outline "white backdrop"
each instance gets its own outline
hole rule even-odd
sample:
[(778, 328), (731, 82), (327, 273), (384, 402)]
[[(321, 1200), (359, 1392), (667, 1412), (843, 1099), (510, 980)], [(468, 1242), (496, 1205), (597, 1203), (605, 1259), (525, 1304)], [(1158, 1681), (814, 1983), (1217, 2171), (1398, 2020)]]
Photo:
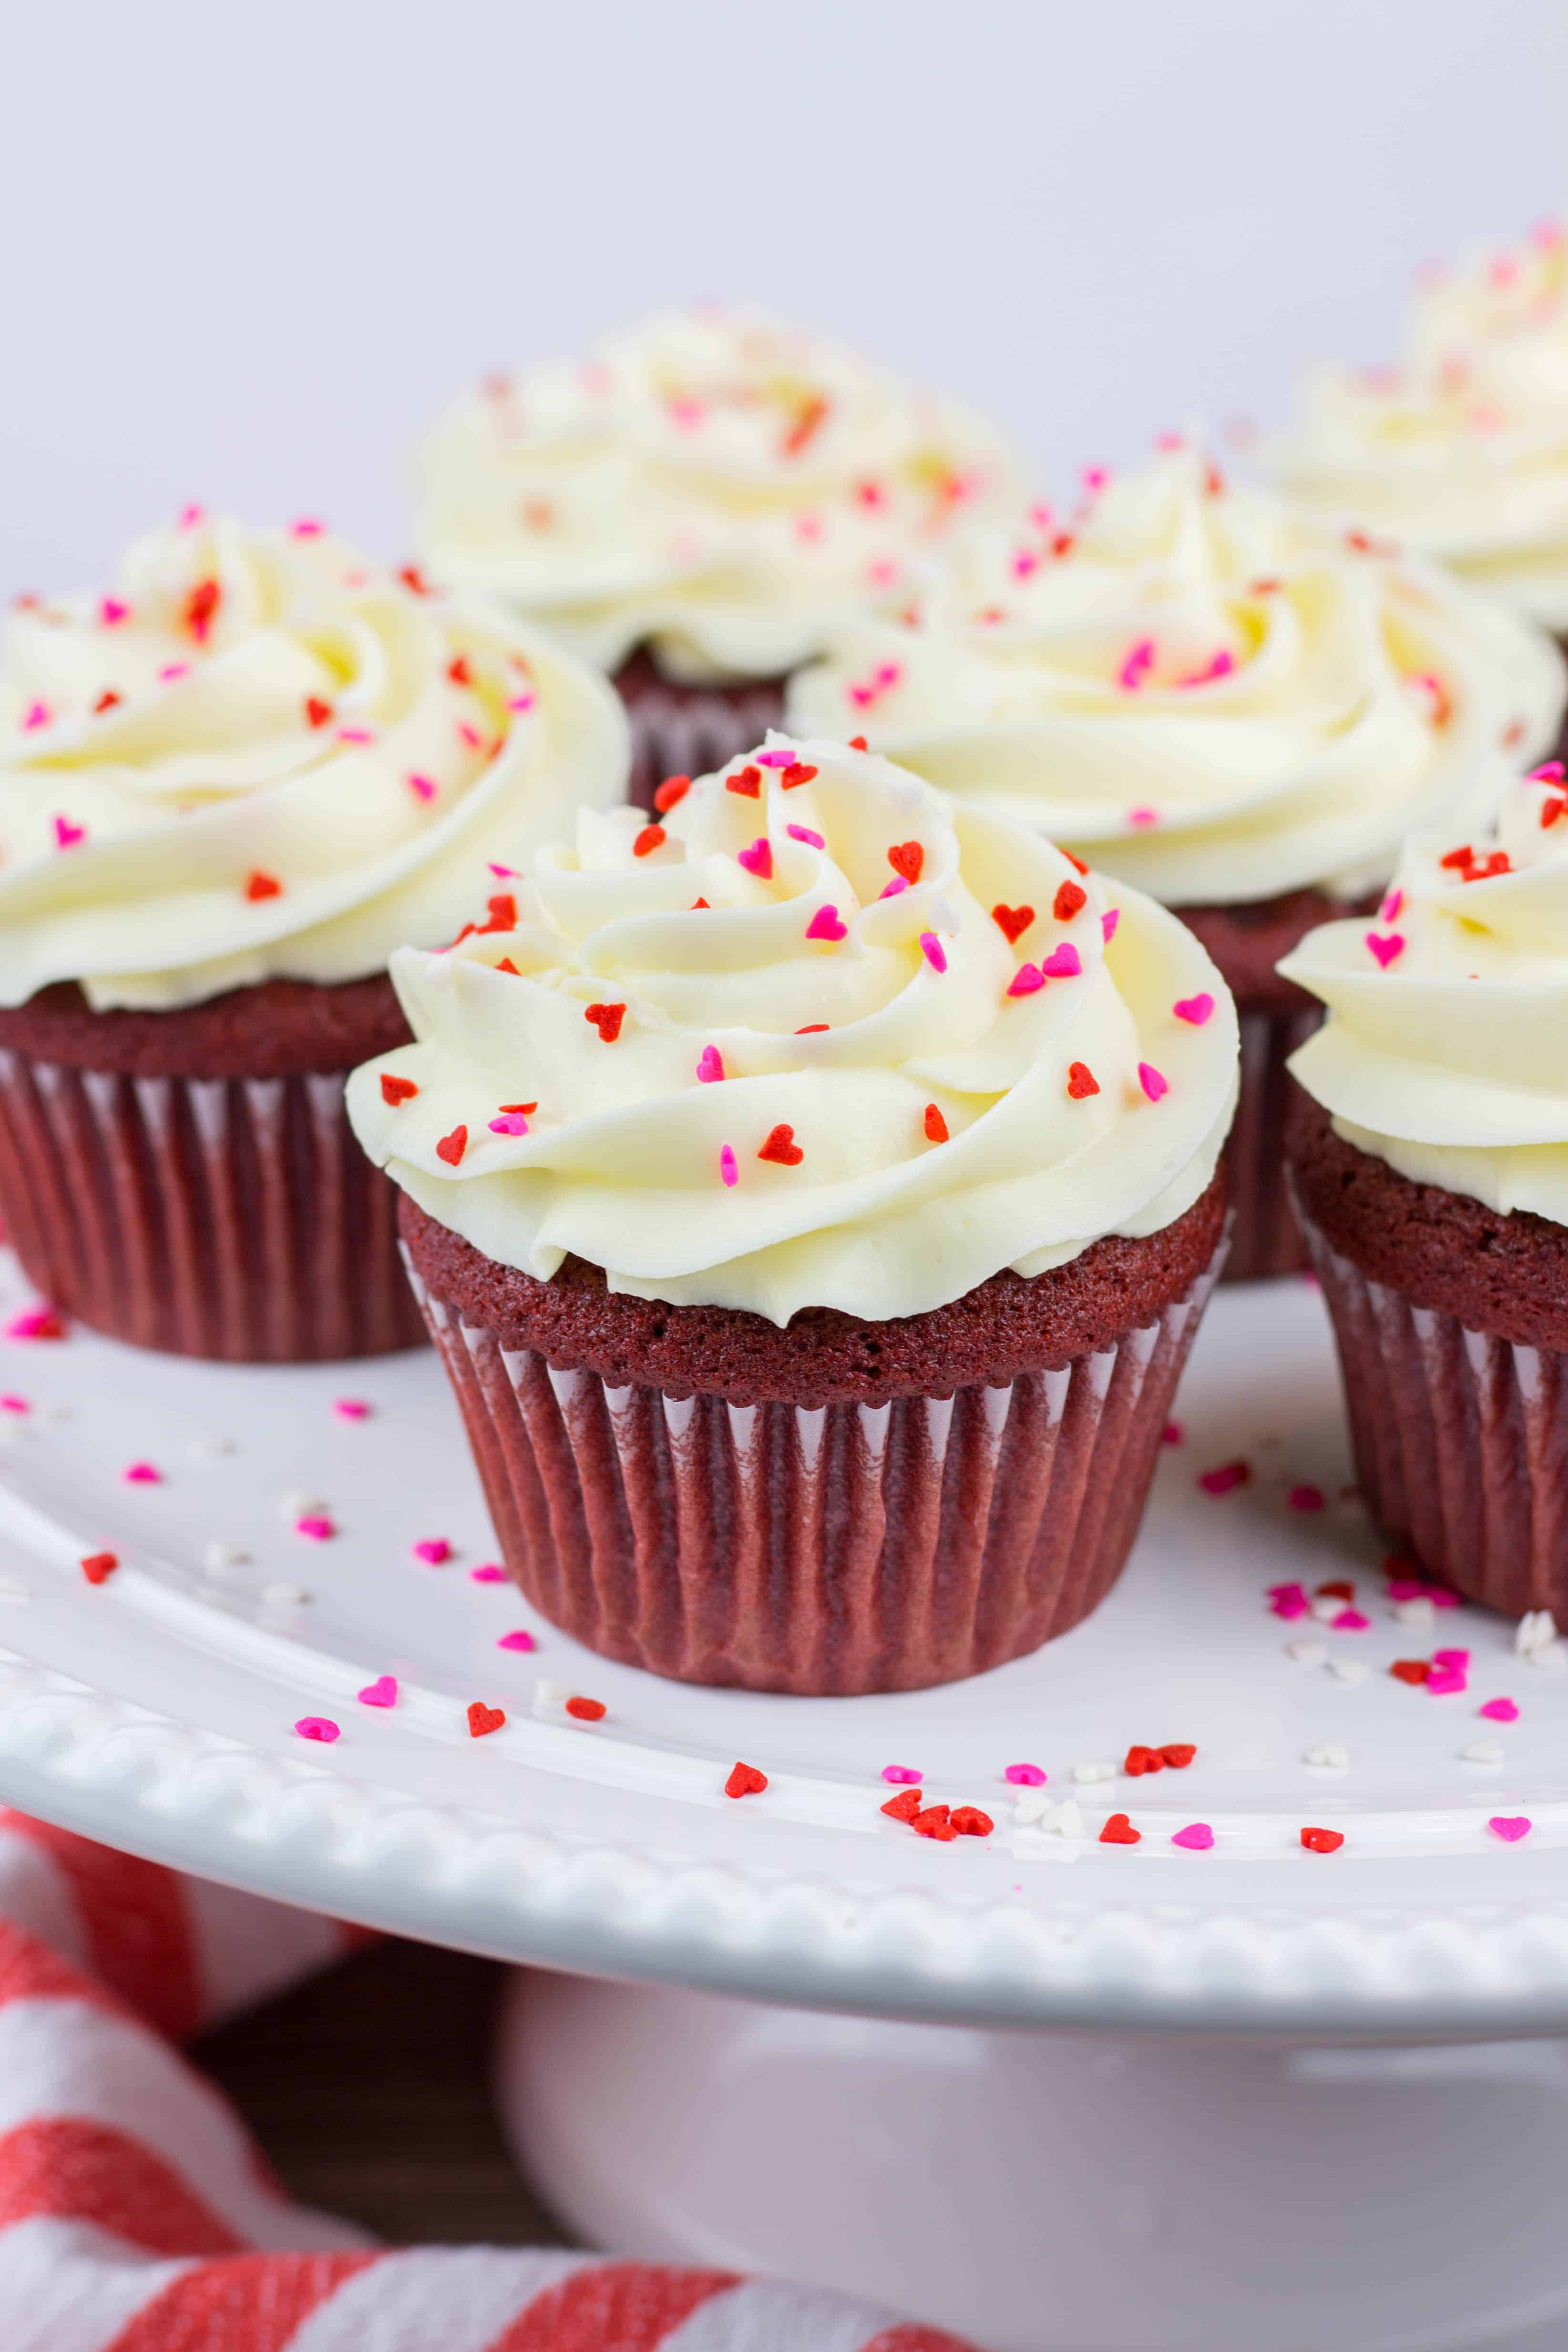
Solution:
[(1279, 414), (1295, 367), (1319, 354), (1384, 355), (1412, 267), (1478, 231), (1516, 234), (1563, 201), (1568, 105), (1564, 0), (801, 0), (768, 7), (750, 0), (432, 0), (347, 5), (340, 0), (16, 0), (1, 50), (7, 103), (0, 158), (6, 235), (0, 352), (0, 593), (98, 580), (125, 538), (194, 497), (261, 520), (316, 510), (383, 555), (402, 551), (407, 450), (444, 396), (485, 365), (563, 350), (670, 297), (750, 293), (989, 406), (1058, 483), (1085, 461), (1125, 457), (1161, 425)]

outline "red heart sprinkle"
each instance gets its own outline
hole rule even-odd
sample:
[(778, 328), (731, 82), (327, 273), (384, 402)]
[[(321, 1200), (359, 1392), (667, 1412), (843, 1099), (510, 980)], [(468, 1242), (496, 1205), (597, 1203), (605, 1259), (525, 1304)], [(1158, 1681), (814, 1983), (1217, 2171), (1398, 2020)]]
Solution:
[(1188, 1743), (1169, 1743), (1163, 1746), (1159, 1751), (1165, 1764), (1173, 1769), (1184, 1769), (1190, 1766), (1197, 1754), (1196, 1745)]
[(381, 1076), (380, 1085), (383, 1102), (392, 1107), (397, 1107), (416, 1096), (419, 1091), (417, 1085), (409, 1079), (384, 1073)]
[(477, 1738), (487, 1735), (502, 1727), (507, 1719), (503, 1709), (487, 1707), (483, 1702), (476, 1701), (469, 1704), (466, 1710), (468, 1726), (471, 1737)]
[(913, 1815), (909, 1824), (918, 1834), (941, 1842), (951, 1842), (958, 1835), (952, 1824), (949, 1806), (942, 1804), (928, 1808)]
[(1348, 1604), (1354, 1601), (1354, 1583), (1348, 1580), (1334, 1580), (1319, 1583), (1315, 1589), (1315, 1596), (1338, 1599)]
[(923, 868), (925, 853), (923, 845), (914, 840), (889, 846), (886, 855), (890, 866), (912, 886), (918, 881)]
[(663, 781), (654, 792), (653, 803), (655, 811), (660, 814), (665, 814), (685, 797), (691, 787), (691, 777), (684, 774), (673, 774)]
[(119, 706), (124, 698), (116, 689), (108, 688), (101, 693), (92, 706), (94, 714), (99, 715), (112, 708)]
[(504, 1115), (510, 1114), (529, 1115), (538, 1110), (538, 1101), (502, 1104), (497, 1107), (500, 1113)]
[(397, 577), (412, 593), (421, 595), (428, 595), (431, 592), (418, 566), (411, 564), (399, 568)]
[(246, 887), (246, 896), (248, 901), (256, 902), (271, 898), (282, 894), (283, 885), (277, 878), (262, 870), (255, 870), (248, 876)]
[(949, 1130), (939, 1107), (935, 1104), (928, 1104), (925, 1108), (924, 1120), (925, 1132), (928, 1139), (935, 1143), (942, 1143), (949, 1140)]
[(759, 1160), (768, 1161), (783, 1166), (796, 1166), (803, 1160), (803, 1150), (795, 1144), (793, 1127), (786, 1123), (779, 1123), (773, 1128), (757, 1155)]
[(1128, 1749), (1123, 1766), (1124, 1774), (1130, 1777), (1137, 1777), (1164, 1769), (1165, 1760), (1159, 1750), (1135, 1744)]
[(862, 734), (849, 739), (849, 748), (863, 752), (867, 751), (869, 747), (867, 739)]
[(458, 654), (448, 665), (446, 676), (453, 683), (462, 686), (469, 686), (472, 682), (468, 663), (465, 656)]
[(919, 1787), (912, 1786), (901, 1790), (898, 1794), (879, 1808), (883, 1813), (901, 1822), (911, 1822), (924, 1808), (923, 1793)]
[(1087, 875), (1090, 870), (1088, 865), (1069, 849), (1059, 845), (1061, 853), (1080, 875)]
[(306, 698), (305, 709), (308, 723), (313, 729), (319, 729), (329, 722), (333, 715), (333, 705), (319, 697), (312, 696)]
[(565, 1712), (575, 1719), (586, 1722), (594, 1722), (603, 1719), (607, 1710), (604, 1704), (588, 1696), (573, 1696), (565, 1700)]
[(1086, 1065), (1079, 1060), (1069, 1065), (1067, 1093), (1071, 1099), (1082, 1099), (1100, 1093), (1100, 1087)]
[(513, 930), (517, 927), (517, 913), (515, 895), (508, 892), (493, 894), (486, 901), (490, 919), (482, 929), (484, 932)]
[(982, 1837), (991, 1834), (995, 1826), (992, 1818), (975, 1806), (961, 1806), (953, 1810), (950, 1818), (951, 1827), (959, 1835)]
[(94, 1585), (101, 1585), (119, 1564), (117, 1556), (110, 1552), (105, 1551), (88, 1556), (81, 1559), (80, 1566), (89, 1582)]
[(1134, 1844), (1140, 1842), (1142, 1833), (1133, 1828), (1128, 1815), (1124, 1812), (1115, 1812), (1109, 1816), (1100, 1834), (1099, 1843), (1116, 1844)]
[(824, 1023), (816, 1023), (803, 1025), (795, 1032), (796, 1034), (818, 1034), (827, 1032), (831, 1024)]
[(460, 1163), (465, 1154), (467, 1139), (467, 1129), (465, 1124), (460, 1124), (448, 1134), (438, 1140), (435, 1146), (436, 1155), (446, 1163), (455, 1166)]
[(627, 1007), (624, 1003), (611, 1004), (597, 1003), (585, 1007), (585, 1019), (596, 1027), (602, 1042), (612, 1043), (618, 1039)]
[(998, 903), (991, 910), (993, 919), (1001, 929), (1010, 944), (1016, 944), (1018, 940), (1035, 919), (1035, 909), (1027, 904), (1013, 908), (1003, 903)]
[(198, 643), (204, 642), (212, 618), (221, 600), (222, 590), (218, 580), (210, 578), (195, 583), (185, 600), (183, 618)]
[(752, 1766), (737, 1760), (725, 1784), (725, 1794), (731, 1798), (739, 1798), (765, 1790), (768, 1784), (766, 1775)]
[(650, 824), (643, 828), (636, 835), (632, 845), (633, 856), (639, 858), (643, 857), (663, 845), (666, 838), (664, 828), (657, 824)]
[(1429, 1661), (1416, 1659), (1402, 1659), (1394, 1662), (1389, 1668), (1391, 1675), (1411, 1685), (1424, 1685), (1429, 1679), (1430, 1666)]
[(1301, 1843), (1307, 1851), (1321, 1853), (1330, 1853), (1339, 1849), (1344, 1843), (1343, 1833), (1319, 1827), (1303, 1827), (1300, 1833)]
[(781, 772), (779, 778), (781, 788), (785, 790), (794, 789), (803, 785), (815, 778), (819, 772), (816, 767), (797, 762), (792, 762)]
[(503, 957), (491, 968), (497, 971), (505, 972), (512, 976), (520, 976), (518, 969), (510, 958)]
[(1054, 898), (1052, 910), (1055, 919), (1064, 922), (1075, 916), (1087, 902), (1087, 894), (1080, 883), (1065, 881), (1059, 887)]
[(760, 769), (755, 765), (749, 764), (726, 778), (726, 791), (746, 797), (756, 798), (759, 796), (761, 777)]

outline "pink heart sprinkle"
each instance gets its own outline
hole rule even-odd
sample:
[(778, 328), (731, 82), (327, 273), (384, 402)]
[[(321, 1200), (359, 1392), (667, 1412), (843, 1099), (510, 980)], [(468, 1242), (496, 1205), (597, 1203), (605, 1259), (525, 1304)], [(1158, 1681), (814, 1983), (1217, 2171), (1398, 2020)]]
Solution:
[(110, 596), (105, 596), (101, 601), (99, 608), (99, 619), (102, 625), (108, 627), (115, 626), (128, 618), (131, 608), (127, 603)]
[(769, 750), (758, 752), (755, 756), (757, 764), (772, 768), (786, 768), (794, 763), (795, 755), (793, 751), (780, 750)]
[(738, 1182), (738, 1173), (736, 1155), (732, 1147), (727, 1143), (721, 1149), (719, 1157), (721, 1179), (726, 1188), (734, 1188)]
[(495, 1583), (507, 1580), (505, 1570), (497, 1563), (486, 1563), (474, 1567), (469, 1572), (471, 1580), (485, 1583)]
[(162, 1475), (154, 1465), (146, 1461), (139, 1461), (131, 1464), (122, 1472), (122, 1478), (126, 1483), (154, 1484), (162, 1483)]
[(1146, 1063), (1141, 1062), (1137, 1065), (1140, 1086), (1150, 1102), (1157, 1102), (1168, 1092), (1168, 1082), (1160, 1072)]
[(398, 1693), (397, 1680), (390, 1675), (383, 1675), (357, 1692), (357, 1697), (361, 1704), (374, 1707), (390, 1708), (395, 1704)]
[(1125, 822), (1134, 828), (1145, 829), (1157, 825), (1160, 820), (1158, 811), (1146, 806), (1140, 806), (1128, 810)]
[(919, 934), (919, 943), (925, 961), (937, 974), (945, 974), (947, 969), (947, 961), (945, 950), (937, 935), (928, 930)]
[(1298, 1596), (1289, 1598), (1281, 1596), (1270, 1603), (1271, 1612), (1281, 1619), (1290, 1622), (1297, 1620), (1309, 1613), (1310, 1602), (1303, 1591)]
[(442, 1565), (453, 1557), (453, 1548), (445, 1538), (427, 1538), (416, 1541), (412, 1548), (413, 1556), (425, 1564)]
[(1006, 992), (1009, 997), (1020, 997), (1035, 993), (1046, 984), (1044, 975), (1037, 966), (1026, 961), (1018, 970)]
[(1215, 1008), (1215, 1001), (1210, 993), (1204, 992), (1190, 997), (1176, 1001), (1172, 1008), (1174, 1014), (1182, 1021), (1195, 1026), (1204, 1026), (1211, 1017)]
[(1155, 653), (1155, 642), (1146, 638), (1136, 642), (1128, 653), (1118, 673), (1118, 683), (1124, 691), (1134, 691), (1141, 686), (1145, 675), (1153, 665)]
[(526, 1136), (528, 1132), (528, 1123), (526, 1116), (520, 1113), (504, 1113), (488, 1122), (489, 1131), (513, 1137)]
[(1449, 1588), (1426, 1581), (1421, 1588), (1424, 1595), (1431, 1600), (1436, 1608), (1460, 1608), (1463, 1604), (1462, 1596)]
[(438, 787), (434, 781), (421, 773), (410, 773), (407, 781), (411, 789), (421, 801), (427, 803), (436, 796)]
[(63, 815), (56, 815), (52, 821), (57, 848), (62, 851), (78, 844), (86, 837), (86, 826), (78, 825)]
[(177, 519), (177, 527), (183, 530), (193, 528), (204, 520), (205, 510), (201, 504), (193, 502), (184, 506)]
[(290, 534), (298, 539), (308, 539), (322, 536), (324, 526), (319, 520), (310, 517), (302, 517), (296, 520), (289, 527)]
[(917, 1769), (899, 1765), (890, 1765), (881, 1769), (881, 1776), (884, 1781), (898, 1785), (920, 1785), (924, 1778), (923, 1773)]
[(1511, 1817), (1497, 1816), (1490, 1818), (1488, 1825), (1490, 1831), (1502, 1841), (1510, 1843), (1518, 1842), (1529, 1832), (1532, 1825), (1531, 1819), (1525, 1816)]
[(1502, 1696), (1487, 1701), (1477, 1710), (1479, 1716), (1490, 1720), (1507, 1723), (1519, 1719), (1520, 1710), (1516, 1703), (1508, 1697)]
[(30, 705), (22, 721), (23, 731), (38, 730), (50, 724), (51, 714), (47, 706), (40, 700)]
[(532, 1633), (523, 1629), (518, 1629), (508, 1633), (498, 1638), (497, 1645), (507, 1651), (531, 1653), (537, 1649), (538, 1643)]
[(0, 1409), (14, 1414), (25, 1414), (31, 1410), (29, 1401), (16, 1394), (7, 1393), (0, 1396)]
[(1384, 935), (1369, 930), (1365, 936), (1365, 944), (1381, 968), (1386, 970), (1404, 950), (1406, 944), (1403, 935), (1394, 933)]
[(521, 878), (520, 870), (513, 868), (507, 865), (487, 860), (489, 873), (499, 878)]
[(908, 889), (910, 886), (905, 877), (896, 876), (879, 893), (879, 899), (885, 899), (900, 895)]
[(301, 1537), (311, 1541), (324, 1541), (331, 1539), (336, 1534), (335, 1524), (329, 1516), (319, 1514), (302, 1516), (296, 1521), (295, 1532)]
[(1379, 909), (1379, 919), (1385, 923), (1390, 923), (1397, 919), (1404, 904), (1404, 894), (1402, 889), (1391, 889), (1385, 898)]
[(726, 1075), (722, 1055), (716, 1046), (710, 1044), (703, 1049), (695, 1067), (695, 1075), (699, 1082), (706, 1084), (722, 1081)]
[(771, 879), (773, 876), (773, 864), (770, 845), (766, 836), (758, 836), (754, 842), (737, 853), (737, 861), (740, 866), (758, 878)]
[(57, 1340), (65, 1337), (65, 1327), (60, 1318), (53, 1308), (40, 1307), (21, 1312), (5, 1326), (5, 1337), (17, 1340)]
[(337, 1740), (340, 1735), (340, 1726), (330, 1719), (318, 1717), (307, 1717), (298, 1719), (294, 1726), (296, 1732), (304, 1738), (329, 1744)]
[(1202, 1822), (1195, 1822), (1173, 1833), (1170, 1842), (1175, 1846), (1191, 1851), (1207, 1851), (1213, 1847), (1215, 1841), (1212, 1826)]
[(1468, 1689), (1468, 1675), (1459, 1668), (1433, 1665), (1428, 1674), (1425, 1686), (1429, 1696), (1458, 1695)]
[(1046, 1784), (1048, 1776), (1044, 1769), (1037, 1765), (1026, 1762), (1011, 1764), (1005, 1768), (1003, 1778), (1010, 1784), (1035, 1787)]
[(1162, 1444), (1168, 1446), (1178, 1445), (1185, 1442), (1185, 1425), (1175, 1419), (1166, 1422), (1162, 1432)]
[(1071, 942), (1064, 941), (1057, 946), (1042, 961), (1040, 968), (1045, 978), (1050, 979), (1081, 976), (1082, 966), (1078, 949)]
[(1331, 1630), (1344, 1632), (1370, 1630), (1371, 1621), (1362, 1612), (1347, 1606), (1335, 1614), (1330, 1622)]
[(819, 940), (836, 943), (847, 937), (847, 927), (840, 918), (836, 905), (824, 905), (817, 909), (806, 929), (805, 937), (809, 940)]
[(1397, 1603), (1422, 1597), (1426, 1590), (1424, 1583), (1416, 1579), (1400, 1578), (1391, 1580), (1387, 1587), (1387, 1596), (1391, 1602)]
[(506, 707), (511, 712), (521, 715), (526, 714), (535, 709), (536, 698), (532, 693), (522, 693), (507, 698)]
[(1437, 1665), (1461, 1671), (1468, 1670), (1470, 1663), (1470, 1653), (1468, 1649), (1453, 1648), (1442, 1648), (1434, 1650), (1432, 1662)]
[(1304, 1512), (1317, 1512), (1325, 1508), (1325, 1497), (1321, 1488), (1312, 1484), (1301, 1484), (1291, 1487), (1288, 1496), (1289, 1507)]
[(1238, 1460), (1208, 1469), (1198, 1475), (1197, 1482), (1202, 1490), (1212, 1496), (1222, 1496), (1249, 1482), (1251, 1475), (1249, 1464), (1243, 1460)]
[(785, 830), (790, 838), (819, 850), (825, 850), (825, 837), (810, 828), (794, 824), (789, 824)]
[(337, 738), (340, 741), (358, 745), (367, 745), (375, 743), (376, 738), (372, 730), (358, 727), (341, 727), (337, 730)]
[(157, 674), (160, 682), (170, 684), (176, 682), (189, 674), (190, 665), (186, 663), (176, 663), (163, 666)]
[(1108, 946), (1115, 936), (1120, 919), (1120, 909), (1110, 909), (1102, 916), (1103, 933), (1104, 943)]
[(340, 1418), (356, 1422), (367, 1419), (372, 1414), (373, 1408), (368, 1401), (345, 1397), (334, 1401), (333, 1411)]

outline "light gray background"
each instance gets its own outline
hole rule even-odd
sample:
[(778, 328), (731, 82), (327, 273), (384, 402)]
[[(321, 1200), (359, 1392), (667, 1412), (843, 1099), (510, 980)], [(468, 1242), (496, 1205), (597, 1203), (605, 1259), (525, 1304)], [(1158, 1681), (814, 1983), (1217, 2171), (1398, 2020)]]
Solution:
[(99, 580), (124, 539), (193, 498), (264, 520), (316, 510), (383, 555), (402, 551), (408, 448), (446, 394), (486, 365), (567, 349), (669, 297), (750, 293), (990, 407), (1058, 484), (1086, 461), (1127, 457), (1163, 425), (1278, 415), (1296, 367), (1319, 354), (1385, 355), (1411, 269), (1478, 231), (1515, 235), (1561, 203), (1568, 179), (1568, 8), (1563, 0), (428, 0), (422, 5), (214, 0), (26, 0), (5, 29), (0, 373), (0, 593)]

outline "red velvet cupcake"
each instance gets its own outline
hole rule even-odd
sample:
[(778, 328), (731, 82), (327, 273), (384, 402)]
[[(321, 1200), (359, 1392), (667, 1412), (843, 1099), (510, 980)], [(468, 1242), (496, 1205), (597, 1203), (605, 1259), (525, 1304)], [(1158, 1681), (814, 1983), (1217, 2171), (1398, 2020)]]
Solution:
[(195, 513), (131, 549), (113, 593), (23, 604), (10, 623), (0, 689), (0, 1213), (30, 1280), (56, 1305), (116, 1337), (185, 1354), (245, 1360), (305, 1360), (409, 1346), (421, 1337), (397, 1258), (392, 1194), (356, 1150), (342, 1106), (347, 1071), (409, 1035), (384, 966), (395, 945), (447, 939), (486, 889), (509, 921), (511, 866), (583, 803), (619, 798), (627, 758), (624, 718), (600, 679), (489, 609), (435, 599), (376, 571), (311, 522), (257, 535)]
[(445, 956), (400, 953), (392, 971), (417, 1041), (354, 1074), (349, 1099), (357, 1134), (400, 1185), (410, 1263), (464, 1413), (510, 1572), (547, 1616), (603, 1654), (686, 1680), (808, 1694), (915, 1688), (984, 1670), (1067, 1630), (1109, 1590), (1134, 1536), (1174, 1387), (1223, 1250), (1224, 1186), (1216, 1166), (1235, 1099), (1237, 1040), (1230, 1000), (1195, 938), (1138, 893), (1112, 888), (1033, 835), (947, 803), (916, 779), (852, 749), (779, 739), (680, 796), (657, 826), (629, 812), (580, 817), (576, 848), (541, 854), (511, 934), (472, 937)]

